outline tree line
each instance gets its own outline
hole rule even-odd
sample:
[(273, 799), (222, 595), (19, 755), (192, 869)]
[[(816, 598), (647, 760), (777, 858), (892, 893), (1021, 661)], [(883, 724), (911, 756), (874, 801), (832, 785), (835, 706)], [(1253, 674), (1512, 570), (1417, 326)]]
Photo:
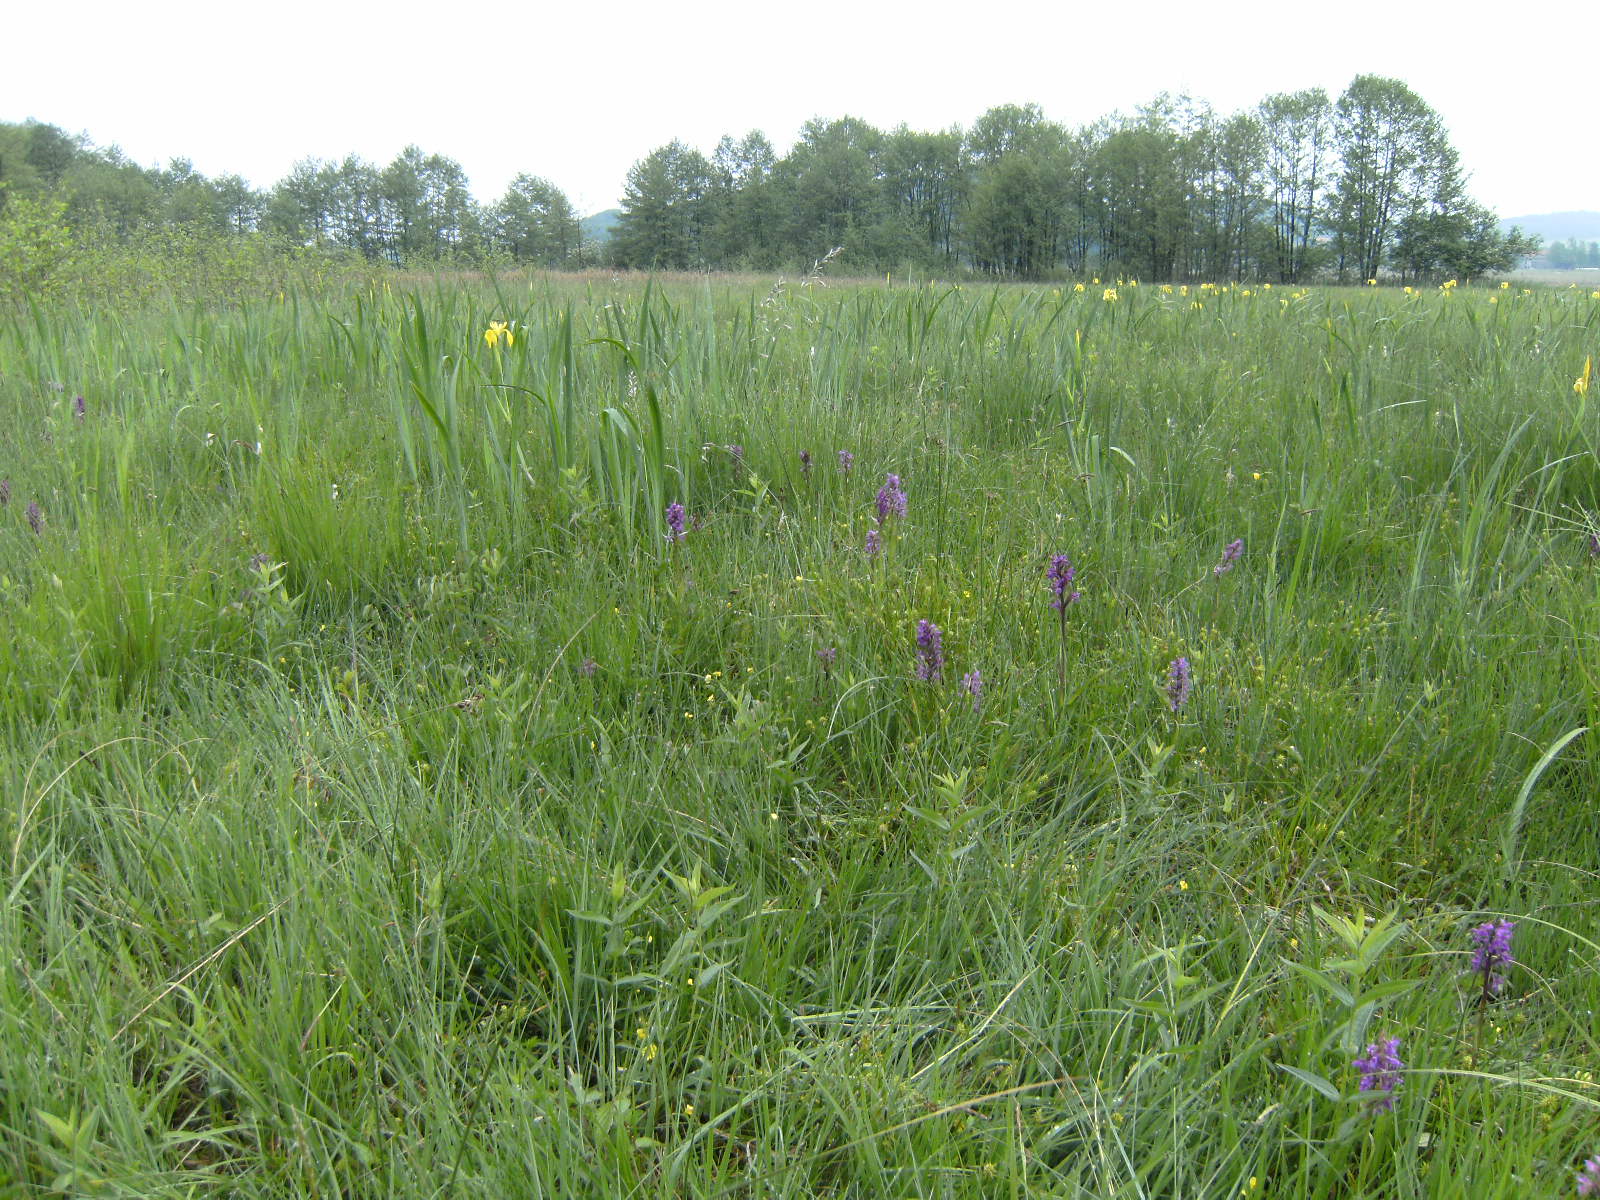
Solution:
[(1553, 269), (1600, 268), (1600, 241), (1583, 242), (1576, 238), (1570, 238), (1562, 242), (1554, 242), (1545, 249), (1545, 264)]
[(761, 132), (723, 139), (710, 158), (675, 140), (639, 161), (629, 173), (614, 253), (619, 264), (643, 268), (772, 267), (807, 261), (840, 246), (844, 262), (880, 270), (916, 268), (1031, 278), (1096, 271), (1163, 280), (1269, 278), (1291, 283), (1330, 273), (1340, 279), (1470, 277), (1508, 269), (1539, 246), (1534, 238), (1499, 232), (1496, 216), (1469, 195), (1461, 162), (1437, 113), (1402, 82), (1360, 75), (1335, 99), (1319, 88), (1268, 97), (1252, 110), (1224, 116), (1191, 99), (1162, 96), (1131, 115), (1114, 115), (1074, 130), (1048, 119), (1035, 105), (989, 109), (970, 129), (930, 133), (900, 127), (886, 133), (854, 118), (809, 121), (789, 154), (780, 157)]
[(1075, 129), (1048, 119), (1036, 105), (992, 107), (968, 129), (882, 131), (854, 117), (810, 120), (785, 155), (760, 131), (724, 138), (709, 156), (676, 140), (649, 153), (629, 170), (615, 236), (603, 245), (585, 241), (569, 198), (550, 181), (524, 173), (490, 205), (475, 202), (460, 164), (410, 146), (383, 168), (351, 155), (340, 162), (306, 161), (265, 192), (234, 176), (207, 179), (182, 160), (151, 170), (43, 124), (0, 125), (0, 195), (55, 194), (72, 224), (122, 236), (147, 224), (193, 224), (223, 232), (266, 232), (298, 245), (329, 245), (388, 262), (506, 260), (550, 266), (608, 264), (643, 269), (780, 269), (835, 255), (850, 268), (1036, 279), (1095, 272), (1157, 279), (1468, 278), (1509, 268), (1538, 247), (1537, 239), (1500, 231), (1494, 214), (1469, 196), (1464, 168), (1438, 114), (1401, 81), (1363, 74), (1335, 98), (1319, 88), (1269, 96), (1253, 109), (1225, 115), (1186, 97), (1161, 96), (1130, 115), (1116, 114)]
[(148, 230), (178, 228), (218, 234), (268, 234), (296, 246), (329, 246), (398, 265), (410, 262), (481, 262), (493, 256), (544, 266), (572, 265), (582, 259), (580, 222), (566, 194), (546, 180), (527, 174), (516, 175), (501, 198), (485, 206), (473, 199), (464, 169), (453, 159), (409, 146), (384, 167), (351, 155), (338, 162), (303, 160), (269, 190), (256, 190), (236, 174), (207, 178), (183, 158), (154, 169), (132, 163), (116, 148), (98, 148), (47, 123), (0, 124), (0, 218), (7, 203), (54, 204), (67, 226), (85, 237), (128, 239)]

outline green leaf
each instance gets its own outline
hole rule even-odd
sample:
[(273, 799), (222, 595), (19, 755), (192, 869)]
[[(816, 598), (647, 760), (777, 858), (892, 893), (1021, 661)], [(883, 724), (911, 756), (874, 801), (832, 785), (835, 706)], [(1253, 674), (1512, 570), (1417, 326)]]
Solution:
[(1328, 1099), (1336, 1102), (1343, 1101), (1343, 1095), (1335, 1085), (1325, 1078), (1313, 1072), (1283, 1063), (1276, 1063), (1275, 1066)]
[(1287, 959), (1282, 959), (1283, 965), (1316, 987), (1330, 995), (1347, 1007), (1354, 1007), (1356, 1002), (1354, 997), (1348, 989), (1316, 970)]
[(1571, 729), (1549, 746), (1527, 775), (1507, 816), (1502, 841), (1504, 871), (1508, 877), (1514, 871), (1520, 832), (1532, 791), (1544, 773), (1565, 747), (1589, 729), (1586, 725)]

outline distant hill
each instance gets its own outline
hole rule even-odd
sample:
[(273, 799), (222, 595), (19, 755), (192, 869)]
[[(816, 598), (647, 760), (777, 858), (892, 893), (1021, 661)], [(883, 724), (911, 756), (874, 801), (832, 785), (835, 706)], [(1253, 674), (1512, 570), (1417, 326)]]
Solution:
[(1547, 244), (1575, 238), (1581, 242), (1600, 240), (1600, 211), (1578, 211), (1540, 214), (1503, 218), (1499, 221), (1501, 229), (1506, 230), (1513, 226), (1519, 226), (1524, 233), (1540, 235)]
[(620, 209), (609, 209), (583, 218), (580, 223), (583, 240), (604, 242), (610, 239), (614, 227), (618, 224), (621, 214)]

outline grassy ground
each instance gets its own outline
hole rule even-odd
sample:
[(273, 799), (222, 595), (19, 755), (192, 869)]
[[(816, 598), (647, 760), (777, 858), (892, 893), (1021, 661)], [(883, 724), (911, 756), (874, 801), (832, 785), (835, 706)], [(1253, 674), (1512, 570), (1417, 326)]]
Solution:
[[(1565, 1196), (1600, 1143), (1597, 792), (1597, 398), (1573, 386), (1600, 347), (1600, 298), (1578, 291), (809, 287), (588, 279), (341, 285), (219, 305), (37, 308), (0, 317), (0, 607), (0, 856), (0, 1177), (19, 1195), (906, 1197)], [(1513, 962), (1471, 971), (1476, 926), (1514, 921)], [(1363, 1094), (1355, 1060), (1394, 1037), (1403, 1067)], [(1046, 570), (1067, 554), (1081, 598), (1057, 612)], [(897, 474), (907, 512), (877, 521), (876, 493)], [(920, 621), (942, 632), (937, 678), (915, 641)], [(1175, 708), (1171, 664), (1183, 658), (1193, 692)]]

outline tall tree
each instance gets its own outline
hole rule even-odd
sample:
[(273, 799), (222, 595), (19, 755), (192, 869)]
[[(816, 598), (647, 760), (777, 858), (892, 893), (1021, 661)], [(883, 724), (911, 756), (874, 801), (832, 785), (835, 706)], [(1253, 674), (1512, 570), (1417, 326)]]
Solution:
[(1314, 238), (1324, 193), (1332, 172), (1333, 106), (1324, 89), (1309, 89), (1294, 93), (1281, 93), (1267, 97), (1257, 109), (1264, 142), (1264, 178), (1270, 218), (1271, 267), (1280, 282), (1298, 282), (1317, 266), (1318, 248)]
[(1342, 166), (1327, 213), (1341, 278), (1374, 279), (1384, 264), (1396, 234), (1397, 223), (1421, 203), (1430, 170), (1434, 170), (1447, 143), (1437, 114), (1402, 81), (1378, 76), (1358, 75), (1335, 104), (1333, 131)]
[(752, 130), (736, 141), (731, 135), (723, 137), (712, 157), (705, 220), (707, 231), (706, 255), (709, 262), (730, 266), (770, 266), (776, 263), (782, 238), (781, 217), (783, 202), (774, 178), (778, 155), (764, 133)]
[(634, 164), (627, 176), (621, 214), (613, 238), (613, 252), (619, 265), (647, 269), (683, 269), (707, 265), (705, 252), (709, 222), (705, 202), (711, 183), (711, 168), (704, 155), (675, 139)]
[(868, 123), (852, 116), (830, 121), (811, 119), (801, 129), (800, 138), (783, 163), (782, 178), (788, 183), (790, 251), (803, 260), (815, 259), (840, 246), (855, 250), (861, 231), (876, 221), (880, 197), (877, 159), (884, 135)]
[(489, 216), (494, 242), (520, 262), (531, 262), (546, 266), (556, 266), (566, 262), (579, 247), (581, 236), (579, 221), (566, 195), (547, 180), (522, 173), (513, 178), (504, 196), (493, 206)]
[(288, 174), (276, 184), (269, 196), (263, 221), (267, 228), (296, 244), (303, 245), (317, 244), (330, 240), (334, 234), (337, 176), (333, 167), (309, 158), (295, 163)]
[(1190, 135), (1179, 126), (1180, 103), (1164, 96), (1142, 109), (1134, 119), (1118, 118), (1097, 145), (1093, 163), (1102, 263), (1106, 270), (1127, 271), (1150, 280), (1175, 278), (1186, 255), (1193, 225)]
[(878, 162), (886, 212), (914, 235), (917, 262), (930, 266), (948, 266), (954, 262), (956, 249), (956, 223), (968, 189), (962, 131), (958, 129), (929, 133), (914, 132), (902, 124), (884, 138)]
[(1060, 259), (1069, 176), (1072, 164), (1069, 139), (1064, 128), (1044, 118), (1037, 105), (1001, 105), (984, 113), (967, 134), (966, 152), (971, 168), (964, 223), (968, 248), (974, 267), (989, 272), (1035, 279), (1054, 269)]
[(1397, 223), (1390, 259), (1403, 278), (1417, 279), (1450, 277), (1465, 281), (1488, 273), (1510, 270), (1518, 260), (1537, 247), (1537, 240), (1525, 238), (1518, 229), (1502, 235), (1494, 215), (1470, 197), (1457, 152), (1441, 136), (1441, 140), (1423, 174), (1423, 189)]
[(25, 156), (27, 162), (37, 173), (45, 188), (53, 188), (60, 184), (67, 171), (86, 150), (83, 137), (73, 137), (54, 125), (30, 121), (25, 125), (28, 135)]
[(469, 251), (481, 225), (462, 167), (452, 159), (436, 154), (424, 154), (416, 145), (407, 146), (382, 172), (378, 185), (384, 214), (385, 247), (394, 262), (445, 258)]

